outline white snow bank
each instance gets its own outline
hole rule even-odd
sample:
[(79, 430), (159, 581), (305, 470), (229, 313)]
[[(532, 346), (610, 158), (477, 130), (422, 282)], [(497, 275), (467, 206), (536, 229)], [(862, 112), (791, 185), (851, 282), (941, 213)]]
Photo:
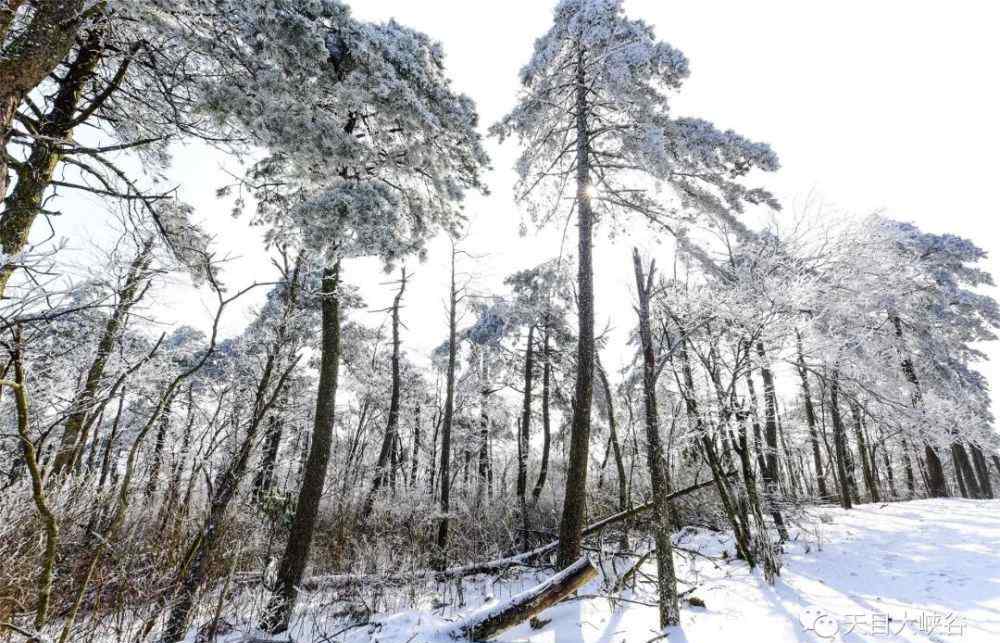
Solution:
[[(911, 641), (1000, 642), (1000, 502), (949, 499), (861, 505), (847, 512), (833, 506), (814, 509), (790, 529), (793, 541), (785, 545), (781, 577), (774, 586), (768, 586), (760, 573), (750, 573), (743, 562), (731, 559), (733, 548), (729, 537), (698, 529), (683, 529), (674, 539), (681, 548), (698, 551), (703, 555), (678, 552), (676, 562), (682, 590), (703, 600), (706, 607), (691, 607), (683, 600), (681, 625), (666, 632), (670, 642), (766, 641), (775, 643), (809, 641)], [(444, 633), (477, 609), (500, 603), (544, 580), (551, 574), (528, 572), (509, 580), (482, 576), (430, 590), (416, 602), (422, 609), (374, 616), (374, 625), (357, 627), (323, 640), (343, 626), (305, 620), (292, 630), (297, 643), (320, 640), (348, 643), (409, 643), (450, 641)], [(534, 630), (526, 623), (504, 633), (497, 641), (543, 643), (643, 643), (659, 636), (653, 583), (643, 582), (614, 599), (602, 594), (602, 578), (586, 586), (578, 596), (539, 615), (548, 622)], [(655, 576), (654, 560), (643, 566), (644, 573)], [(630, 561), (622, 559), (617, 566), (620, 573)], [(821, 513), (833, 522), (820, 521)]]

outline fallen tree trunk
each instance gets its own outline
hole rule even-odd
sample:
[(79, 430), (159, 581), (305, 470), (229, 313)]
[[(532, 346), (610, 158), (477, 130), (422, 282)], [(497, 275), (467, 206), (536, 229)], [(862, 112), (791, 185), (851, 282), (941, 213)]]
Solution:
[[(557, 540), (548, 544), (520, 554), (491, 561), (454, 567), (439, 571), (428, 570), (389, 576), (349, 574), (336, 574), (317, 576), (306, 579), (301, 584), (302, 589), (310, 591), (360, 585), (397, 584), (432, 580), (438, 582), (478, 574), (490, 574), (514, 567), (526, 565), (539, 558), (556, 550), (559, 544)], [(582, 536), (590, 535), (608, 526), (634, 517), (652, 508), (652, 501), (612, 515), (587, 526), (582, 532)], [(669, 501), (689, 494), (715, 484), (713, 479), (690, 486), (667, 495), (664, 501)], [(241, 584), (252, 584), (260, 580), (259, 575), (242, 578)], [(731, 471), (727, 476), (734, 475)]]
[(492, 638), (506, 630), (523, 622), (559, 602), (588, 582), (597, 575), (597, 571), (588, 558), (584, 556), (571, 565), (540, 584), (517, 595), (504, 602), (482, 608), (473, 613), (452, 629), (450, 635), (454, 638), (463, 638), (474, 641), (484, 641)]
[[(644, 504), (625, 511), (620, 512), (607, 517), (587, 527), (582, 531), (582, 535), (590, 535), (609, 525), (634, 517), (654, 507), (654, 502), (651, 501)], [(666, 502), (687, 495), (695, 491), (714, 485), (715, 483), (714, 478), (685, 488), (666, 495), (663, 502)], [(737, 472), (731, 470), (725, 477), (730, 477)]]

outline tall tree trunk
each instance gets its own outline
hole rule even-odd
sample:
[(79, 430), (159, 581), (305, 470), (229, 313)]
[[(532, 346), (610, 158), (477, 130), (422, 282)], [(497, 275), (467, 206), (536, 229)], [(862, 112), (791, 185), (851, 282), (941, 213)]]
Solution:
[(777, 430), (777, 408), (773, 375), (767, 361), (767, 357), (762, 340), (756, 343), (756, 352), (761, 361), (760, 366), (760, 371), (764, 386), (765, 415), (764, 434), (767, 452), (765, 459), (766, 466), (762, 473), (765, 490), (765, 504), (771, 515), (782, 541), (787, 540), (789, 536), (781, 513), (777, 506), (776, 496), (779, 488), (779, 472)]
[(837, 464), (841, 505), (845, 509), (851, 509), (852, 505), (848, 466), (848, 457), (845, 430), (840, 411), (838, 395), (839, 391), (839, 372), (838, 367), (834, 366), (831, 372), (829, 387), (830, 391), (830, 412), (833, 424), (834, 442)]
[[(640, 335), (643, 359), (643, 382), (647, 449), (646, 453), (653, 499), (653, 524), (657, 563), (659, 607), (659, 624), (661, 628), (679, 624), (679, 613), (671, 536), (672, 528), (669, 509), (665, 499), (668, 493), (668, 485), (666, 481), (665, 457), (659, 434), (658, 412), (656, 398), (656, 385), (657, 373), (649, 317), (649, 300), (654, 285), (655, 261), (650, 262), (648, 273), (644, 277), (639, 251), (633, 248), (633, 259), (639, 304), (638, 311)], [(609, 388), (603, 369), (599, 370), (605, 389)], [(610, 395), (608, 391), (608, 403), (610, 408)]]
[(860, 407), (856, 404), (852, 404), (851, 408), (854, 421), (855, 435), (859, 456), (861, 460), (863, 478), (870, 498), (872, 502), (878, 502), (881, 500), (875, 479), (874, 468), (874, 464), (869, 457), (870, 453), (865, 440), (861, 412)]
[[(407, 284), (407, 276), (405, 267), (401, 269), (400, 287), (394, 298), (392, 308), (392, 329), (391, 384), (390, 403), (387, 424), (377, 463), (373, 483), (360, 512), (361, 518), (367, 518), (373, 509), (375, 497), (385, 482), (386, 468), (392, 458), (396, 444), (398, 429), (400, 390), (400, 339), (399, 332), (400, 318), (399, 314), (400, 304)], [(393, 466), (392, 470), (393, 474), (397, 468)]]
[(436, 542), (436, 550), (432, 562), (435, 569), (442, 570), (446, 568), (449, 524), (451, 475), (450, 462), (452, 446), (451, 438), (454, 410), (455, 371), (457, 344), (456, 313), (458, 298), (455, 277), (455, 264), (456, 252), (453, 244), (452, 248), (449, 297), (449, 325), (448, 356), (444, 415), (442, 425), (441, 462), (438, 475), (440, 482), (440, 518)]
[[(925, 442), (926, 482), (928, 494), (932, 497), (948, 497), (948, 492), (942, 465), (936, 452), (930, 444)], [(892, 314), (891, 319), (894, 327), (896, 338), (900, 345), (900, 351), (903, 355), (901, 362), (901, 367), (907, 380), (912, 385), (911, 402), (913, 407), (918, 410), (922, 405), (922, 395), (918, 378), (911, 358), (904, 352), (902, 328), (902, 323), (898, 315)]]
[(528, 470), (528, 456), (530, 441), (531, 401), (533, 384), (534, 366), (534, 337), (535, 325), (530, 324), (528, 330), (524, 369), (524, 385), (522, 407), (522, 412), (518, 428), (518, 467), (516, 489), (522, 521), (524, 552), (529, 549), (529, 531), (530, 527), (526, 501)]
[(593, 214), (591, 203), (588, 88), (586, 78), (584, 53), (580, 47), (576, 60), (576, 202), (578, 217), (578, 285), (577, 300), (579, 328), (577, 351), (577, 371), (564, 501), (560, 526), (560, 545), (556, 566), (562, 569), (574, 563), (580, 557), (581, 537), (585, 514), (593, 384), (594, 340), (594, 299), (592, 241)]
[(298, 590), (307, 564), (325, 481), (331, 448), (341, 347), (339, 295), (340, 263), (338, 259), (333, 266), (324, 269), (321, 286), (321, 358), (315, 415), (310, 446), (294, 516), (285, 550), (280, 563), (273, 594), (261, 627), (273, 634), (287, 629), (294, 608)]
[(543, 359), (541, 412), (542, 416), (543, 440), (542, 451), (537, 480), (532, 492), (532, 501), (536, 506), (546, 481), (549, 461), (551, 442), (551, 431), (549, 409), (551, 371), (550, 352), (550, 335), (548, 314), (546, 317), (546, 324), (543, 339)]
[(816, 473), (817, 486), (820, 499), (826, 500), (830, 497), (827, 491), (820, 448), (815, 410), (812, 400), (809, 380), (802, 345), (801, 334), (796, 329), (797, 361), (797, 368), (800, 378), (806, 419), (812, 451), (813, 461)]

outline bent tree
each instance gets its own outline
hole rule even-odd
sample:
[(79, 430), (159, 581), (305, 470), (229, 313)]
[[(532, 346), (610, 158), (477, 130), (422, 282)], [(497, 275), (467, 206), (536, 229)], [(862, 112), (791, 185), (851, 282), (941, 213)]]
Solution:
[[(698, 252), (686, 235), (685, 223), (701, 216), (712, 216), (739, 230), (746, 230), (734, 215), (747, 204), (778, 205), (766, 190), (745, 188), (738, 180), (753, 168), (775, 170), (779, 163), (768, 145), (748, 141), (731, 131), (721, 132), (705, 120), (671, 117), (668, 93), (679, 88), (688, 74), (688, 61), (680, 51), (656, 39), (652, 26), (625, 16), (622, 0), (562, 0), (555, 8), (552, 27), (536, 41), (532, 58), (521, 70), (522, 95), (514, 109), (490, 130), (502, 140), (516, 136), (523, 149), (517, 167), (516, 199), (526, 205), (536, 222), (543, 225), (564, 211), (563, 203), (570, 202), (576, 215), (578, 234), (577, 298), (578, 316), (577, 368), (565, 491), (560, 529), (559, 567), (567, 567), (579, 557), (584, 516), (594, 377), (594, 342), (593, 229), (602, 220), (610, 226), (617, 215), (637, 214), (683, 241), (683, 248)], [(653, 189), (658, 181), (672, 188), (668, 197)]]

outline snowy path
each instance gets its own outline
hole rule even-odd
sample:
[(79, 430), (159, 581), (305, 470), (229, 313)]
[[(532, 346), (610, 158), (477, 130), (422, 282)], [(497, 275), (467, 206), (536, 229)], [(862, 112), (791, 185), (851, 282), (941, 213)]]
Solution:
[[(809, 521), (798, 528), (796, 542), (787, 545), (781, 578), (770, 588), (759, 573), (750, 574), (742, 563), (714, 563), (699, 557), (679, 559), (678, 575), (699, 585), (693, 594), (705, 601), (705, 609), (682, 604), (682, 625), (669, 631), (669, 641), (708, 643), (732, 640), (734, 636), (744, 641), (927, 641), (1000, 642), (1000, 501), (926, 500), (902, 503), (862, 505), (846, 512), (834, 507), (811, 510), (813, 519), (826, 513), (834, 522)], [(584, 591), (585, 597), (563, 603), (541, 615), (551, 621), (536, 631), (525, 624), (505, 633), (498, 641), (544, 643), (647, 642), (657, 636), (657, 608), (634, 602), (619, 601), (614, 607), (604, 596), (594, 597), (600, 586), (597, 580)], [(446, 618), (413, 611), (385, 617), (376, 632), (360, 628), (348, 634), (350, 643), (446, 640), (432, 633), (447, 625)], [(710, 532), (690, 530), (679, 536), (680, 544), (716, 556), (729, 544)], [(486, 581), (479, 585), (500, 599), (534, 582), (533, 574), (519, 582), (493, 585)], [(655, 597), (638, 592), (622, 595), (632, 601), (655, 602)], [(475, 601), (470, 599), (463, 613), (473, 610)], [(655, 565), (649, 564), (646, 571), (654, 573)]]

